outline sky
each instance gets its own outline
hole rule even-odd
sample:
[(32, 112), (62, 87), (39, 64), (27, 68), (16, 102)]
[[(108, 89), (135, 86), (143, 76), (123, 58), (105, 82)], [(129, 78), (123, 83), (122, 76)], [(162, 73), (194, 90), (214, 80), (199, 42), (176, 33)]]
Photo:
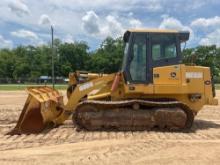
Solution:
[(36, 46), (48, 43), (51, 39), (50, 34), (50, 26), (52, 25), (54, 28), (55, 37), (58, 38), (64, 42), (71, 43), (78, 41), (83, 41), (87, 42), (91, 50), (98, 48), (103, 40), (108, 36), (112, 36), (114, 38), (122, 36), (126, 29), (135, 28), (154, 28), (167, 29), (186, 30), (191, 32), (190, 39), (188, 43), (188, 47), (194, 47), (200, 45), (210, 45), (215, 44), (220, 48), (220, 0), (91, 0), (39, 0), (0, 0), (0, 48), (13, 48), (19, 45), (36, 45)]

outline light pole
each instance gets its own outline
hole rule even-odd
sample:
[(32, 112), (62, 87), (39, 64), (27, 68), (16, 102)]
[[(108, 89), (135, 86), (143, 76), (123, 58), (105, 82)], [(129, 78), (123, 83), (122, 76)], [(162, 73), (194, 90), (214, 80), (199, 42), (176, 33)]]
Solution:
[(52, 25), (51, 26), (51, 41), (52, 39), (51, 43), (52, 55), (51, 61), (52, 59), (51, 64), (52, 62), (52, 69), (51, 67), (52, 71), (52, 78), (53, 90), (54, 88), (55, 81), (54, 76), (54, 29)]

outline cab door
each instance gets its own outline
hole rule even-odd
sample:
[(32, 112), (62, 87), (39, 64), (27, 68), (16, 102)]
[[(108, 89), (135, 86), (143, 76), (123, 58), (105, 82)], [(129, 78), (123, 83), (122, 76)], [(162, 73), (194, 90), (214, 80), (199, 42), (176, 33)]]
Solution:
[(125, 71), (125, 76), (127, 83), (132, 84), (148, 84), (151, 76), (150, 74), (149, 65), (149, 55), (148, 57), (149, 52), (149, 48), (147, 43), (148, 41), (148, 34), (144, 33), (132, 33), (130, 38), (128, 52), (127, 51)]

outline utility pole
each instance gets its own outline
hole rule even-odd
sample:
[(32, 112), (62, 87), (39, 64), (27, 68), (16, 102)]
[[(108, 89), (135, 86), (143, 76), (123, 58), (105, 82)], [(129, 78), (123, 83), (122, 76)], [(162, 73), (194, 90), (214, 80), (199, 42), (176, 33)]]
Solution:
[(52, 41), (51, 43), (52, 43), (51, 47), (52, 51), (52, 56), (51, 60), (53, 61), (51, 61), (52, 65), (52, 69), (51, 67), (52, 71), (52, 78), (51, 76), (52, 80), (53, 88), (54, 89), (55, 80), (54, 75), (54, 30), (52, 24), (51, 27), (51, 35), (52, 39), (51, 37)]

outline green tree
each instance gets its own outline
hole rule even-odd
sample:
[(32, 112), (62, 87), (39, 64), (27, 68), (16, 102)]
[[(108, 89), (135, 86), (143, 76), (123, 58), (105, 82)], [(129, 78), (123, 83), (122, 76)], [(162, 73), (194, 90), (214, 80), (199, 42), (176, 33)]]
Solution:
[(16, 59), (14, 52), (10, 51), (12, 50), (7, 49), (3, 49), (1, 50), (0, 51), (0, 76), (1, 80), (3, 78), (12, 78), (13, 76), (13, 71), (15, 67), (15, 63)]
[(87, 44), (84, 42), (77, 42), (73, 43), (65, 43), (60, 45), (57, 52), (59, 57), (59, 58), (56, 62), (57, 69), (60, 71), (59, 74), (59, 76), (67, 76), (69, 72), (72, 72), (78, 70), (86, 70), (88, 69), (87, 65), (89, 58), (88, 53), (87, 53), (89, 48)]
[(94, 72), (110, 73), (119, 71), (121, 68), (124, 51), (124, 44), (122, 38), (112, 39), (114, 38), (108, 37), (102, 43), (99, 49), (91, 54), (90, 56), (91, 56), (90, 70)]
[(192, 64), (192, 63), (197, 65), (210, 67), (213, 75), (214, 75), (214, 78), (216, 78), (220, 76), (219, 74), (220, 72), (220, 49), (218, 48), (214, 45), (210, 46), (199, 46), (195, 48), (193, 48), (187, 49), (183, 51), (183, 62), (187, 64)]

